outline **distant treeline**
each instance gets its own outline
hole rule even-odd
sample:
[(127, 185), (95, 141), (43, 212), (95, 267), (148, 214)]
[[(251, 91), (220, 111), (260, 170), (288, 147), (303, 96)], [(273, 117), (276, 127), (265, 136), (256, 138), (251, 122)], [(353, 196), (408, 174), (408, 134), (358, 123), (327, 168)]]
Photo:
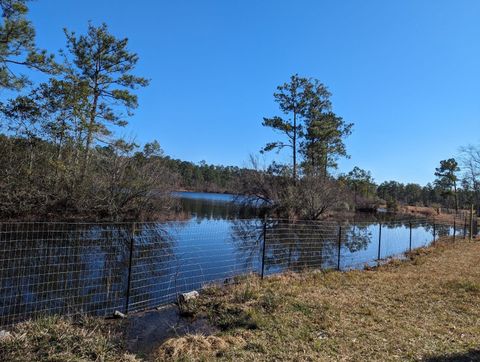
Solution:
[[(385, 206), (393, 211), (404, 205), (430, 207), (436, 208), (440, 207), (454, 210), (456, 206), (455, 201), (455, 196), (440, 186), (433, 183), (429, 183), (424, 186), (414, 183), (402, 183), (395, 181), (387, 181), (380, 184), (359, 182), (356, 188), (354, 183), (349, 183), (349, 188), (356, 201), (354, 204), (361, 208), (367, 205), (378, 206)], [(458, 203), (458, 207), (462, 209), (469, 209), (472, 203), (475, 203), (476, 193), (468, 189), (459, 188), (457, 191)]]
[(414, 183), (405, 184), (395, 181), (387, 181), (378, 185), (374, 181), (371, 173), (356, 167), (350, 172), (338, 178), (345, 183), (354, 195), (356, 206), (381, 202), (393, 211), (401, 205), (423, 206), (436, 208), (440, 207), (452, 209), (469, 209), (472, 205), (478, 209), (480, 205), (480, 147), (474, 146), (468, 146), (461, 150), (460, 163), (453, 158), (441, 161), (434, 174), (435, 181), (424, 186)]
[[(446, 208), (455, 209), (455, 200), (453, 195), (446, 193), (444, 187), (430, 183), (425, 186), (413, 183), (409, 183), (405, 184), (394, 181), (382, 182), (377, 188), (377, 196), (386, 201), (388, 205), (395, 207), (395, 203), (400, 204), (416, 206), (445, 207)], [(462, 189), (457, 189), (459, 208), (469, 209), (474, 195), (473, 191)]]
[(175, 159), (165, 156), (164, 161), (166, 166), (171, 172), (176, 174), (178, 182), (177, 187), (184, 190), (207, 192), (230, 193), (239, 193), (241, 181), (252, 170), (235, 166), (211, 165), (203, 161), (198, 164), (192, 162)]

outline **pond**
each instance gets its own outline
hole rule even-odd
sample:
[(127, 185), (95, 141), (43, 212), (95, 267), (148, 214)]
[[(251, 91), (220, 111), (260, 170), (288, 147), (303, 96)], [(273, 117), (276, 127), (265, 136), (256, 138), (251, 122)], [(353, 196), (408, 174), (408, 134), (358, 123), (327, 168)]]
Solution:
[[(342, 269), (357, 268), (375, 264), (378, 257), (378, 244), (381, 229), (383, 245), (379, 245), (381, 258), (399, 255), (412, 248), (418, 248), (430, 244), (433, 240), (433, 224), (426, 220), (416, 219), (404, 216), (394, 218), (384, 213), (377, 215), (361, 215), (358, 219), (363, 221), (342, 222), (342, 235), (339, 235), (339, 222), (323, 222), (315, 223), (301, 222), (291, 223), (279, 221), (268, 221), (267, 226), (267, 267), (266, 273), (278, 271), (282, 266), (278, 267), (281, 258), (273, 254), (270, 249), (288, 249), (289, 264), (299, 264), (298, 260), (294, 262), (295, 254), (290, 248), (312, 248), (311, 244), (323, 244), (322, 265), (326, 267), (333, 265), (338, 266), (338, 239), (341, 241), (340, 250), (341, 258), (340, 265)], [(180, 192), (175, 195), (180, 199), (183, 210), (187, 211), (191, 217), (178, 231), (168, 230), (173, 234), (177, 233), (177, 240), (187, 241), (187, 234), (202, 239), (198, 245), (203, 249), (216, 250), (231, 259), (235, 257), (245, 260), (244, 251), (251, 251), (254, 246), (261, 246), (263, 240), (255, 240), (254, 236), (263, 227), (263, 223), (251, 210), (246, 212), (238, 206), (236, 195), (189, 192)], [(436, 238), (454, 233), (452, 226), (437, 224), (435, 232)], [(202, 264), (209, 264), (208, 260), (197, 260)], [(463, 234), (463, 229), (456, 230), (458, 235)], [(188, 241), (184, 244), (191, 246)]]
[[(435, 225), (425, 220), (373, 220), (352, 223), (322, 222), (288, 222), (280, 220), (269, 220), (265, 223), (255, 215), (255, 210), (242, 208), (234, 195), (179, 192), (175, 193), (188, 217), (183, 221), (133, 224), (129, 223), (110, 224), (54, 223), (0, 223), (0, 327), (38, 314), (51, 313), (73, 314), (80, 311), (100, 315), (110, 315), (115, 311), (136, 311), (150, 308), (174, 301), (179, 293), (196, 290), (208, 283), (230, 283), (237, 276), (252, 272), (268, 275), (289, 270), (297, 271), (309, 268), (339, 268), (343, 270), (375, 265), (378, 257), (383, 258), (399, 255), (410, 249), (428, 245), (435, 238), (454, 233), (449, 225)], [(456, 230), (459, 236), (464, 230)]]

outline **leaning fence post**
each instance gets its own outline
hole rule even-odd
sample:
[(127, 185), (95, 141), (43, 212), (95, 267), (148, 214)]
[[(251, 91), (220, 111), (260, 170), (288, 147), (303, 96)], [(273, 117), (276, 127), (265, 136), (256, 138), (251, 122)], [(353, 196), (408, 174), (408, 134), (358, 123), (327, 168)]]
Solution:
[(381, 246), (382, 230), (382, 224), (380, 221), (379, 226), (379, 236), (378, 253), (378, 259), (377, 257), (378, 262), (380, 262), (381, 256)]
[(412, 222), (409, 222), (409, 250), (411, 253), (412, 249)]
[(128, 272), (127, 286), (126, 293), (125, 310), (125, 314), (128, 314), (129, 310), (130, 295), (131, 281), (132, 270), (133, 254), (135, 235), (136, 227), (136, 223), (133, 223), (132, 227), (132, 231), (130, 237), (129, 257)]
[(341, 225), (339, 225), (339, 229), (338, 246), (338, 255), (337, 266), (337, 270), (341, 271), (341, 245), (342, 233), (342, 229)]
[(267, 224), (267, 219), (265, 216), (263, 224), (263, 238), (262, 257), (261, 274), (261, 278), (262, 280), (264, 279), (265, 261), (266, 243)]

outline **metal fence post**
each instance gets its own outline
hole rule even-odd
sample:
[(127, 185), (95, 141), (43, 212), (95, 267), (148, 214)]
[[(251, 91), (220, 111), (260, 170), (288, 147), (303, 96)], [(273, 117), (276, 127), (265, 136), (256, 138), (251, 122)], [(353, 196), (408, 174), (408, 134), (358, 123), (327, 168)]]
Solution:
[(437, 243), (436, 242), (436, 225), (434, 220), (433, 227), (433, 244)]
[(130, 294), (131, 284), (132, 266), (133, 258), (134, 244), (136, 227), (136, 223), (133, 223), (132, 227), (132, 231), (130, 237), (129, 257), (128, 272), (127, 286), (126, 293), (125, 310), (125, 314), (128, 314), (129, 310)]
[(465, 214), (464, 221), (464, 228), (463, 233), (464, 235), (463, 234), (464, 239), (466, 239), (467, 231), (467, 217)]
[(411, 253), (412, 249), (412, 222), (409, 222), (409, 250)]
[(453, 232), (453, 240), (455, 243), (456, 239), (456, 220), (454, 217)]
[(338, 246), (338, 255), (337, 266), (337, 270), (340, 271), (341, 269), (341, 245), (342, 233), (342, 229), (341, 225), (339, 225), (339, 229)]
[(470, 225), (469, 240), (471, 241), (473, 238), (473, 218), (474, 210), (474, 206), (472, 203), (471, 207), (470, 216)]
[(381, 246), (382, 230), (382, 224), (380, 221), (379, 226), (379, 236), (378, 253), (378, 259), (377, 257), (378, 262), (380, 262), (381, 256)]
[(267, 220), (265, 216), (263, 224), (263, 239), (262, 256), (261, 273), (261, 277), (262, 281), (264, 279), (265, 263), (266, 242), (267, 224)]

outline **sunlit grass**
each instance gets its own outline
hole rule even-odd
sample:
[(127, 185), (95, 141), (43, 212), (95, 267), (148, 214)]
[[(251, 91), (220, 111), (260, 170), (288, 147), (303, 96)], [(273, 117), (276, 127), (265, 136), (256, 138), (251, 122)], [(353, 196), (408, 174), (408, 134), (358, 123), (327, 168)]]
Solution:
[(84, 317), (74, 319), (54, 316), (39, 318), (34, 321), (28, 321), (16, 325), (11, 332), (11, 336), (0, 340), (0, 361), (22, 362), (33, 361), (77, 361), (132, 362), (140, 360), (124, 352), (118, 335), (103, 319)]
[(168, 341), (158, 350), (157, 360), (205, 360), (216, 359), (243, 361), (272, 360), (352, 361), (379, 360), (427, 360), (432, 357), (455, 355), (466, 358), (480, 349), (480, 243), (462, 242), (455, 244), (443, 244), (413, 252), (407, 261), (397, 261), (370, 271), (335, 272), (294, 274), (271, 277), (263, 281), (253, 277), (225, 288), (211, 288), (196, 301), (196, 318), (207, 318), (221, 330), (214, 338), (196, 335), (176, 338)]
[[(233, 285), (208, 288), (202, 292), (199, 298), (182, 307), (189, 318), (205, 318), (219, 331), (213, 335), (186, 335), (170, 339), (157, 348), (147, 361), (209, 361), (214, 359), (232, 361), (261, 361), (284, 360), (313, 361), (388, 361), (405, 360), (441, 361), (443, 357), (453, 356), (459, 360), (480, 360), (480, 243), (461, 241), (456, 243), (439, 243), (434, 247), (413, 251), (405, 261), (395, 261), (373, 270), (342, 272), (310, 272), (279, 275), (261, 280), (257, 277), (240, 278)], [(0, 361), (141, 361), (139, 357), (126, 353), (121, 333), (124, 321), (107, 321), (97, 318), (80, 317), (76, 318), (46, 317), (16, 325), (11, 331), (11, 336), (0, 340)]]

